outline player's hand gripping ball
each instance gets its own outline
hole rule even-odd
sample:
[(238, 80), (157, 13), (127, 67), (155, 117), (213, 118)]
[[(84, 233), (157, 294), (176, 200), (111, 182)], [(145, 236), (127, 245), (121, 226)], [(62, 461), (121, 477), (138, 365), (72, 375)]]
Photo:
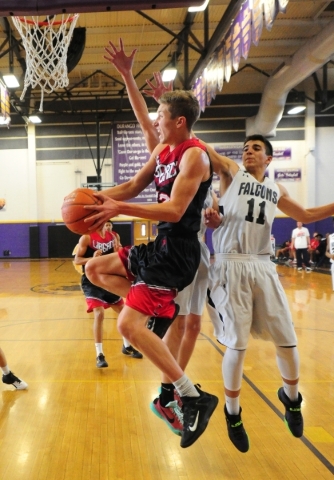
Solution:
[(84, 220), (95, 214), (97, 212), (93, 210), (88, 210), (83, 207), (86, 205), (99, 205), (102, 203), (93, 194), (94, 190), (86, 188), (78, 188), (65, 197), (61, 210), (63, 220), (68, 229), (77, 234), (82, 235), (89, 233), (88, 229), (94, 224), (94, 220), (85, 222)]

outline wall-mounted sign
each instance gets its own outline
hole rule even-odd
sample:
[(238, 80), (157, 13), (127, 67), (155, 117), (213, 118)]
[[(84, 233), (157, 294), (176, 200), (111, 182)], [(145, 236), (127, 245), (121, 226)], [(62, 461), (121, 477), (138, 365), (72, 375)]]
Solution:
[[(243, 144), (238, 144), (229, 146), (225, 144), (211, 144), (214, 149), (220, 154), (229, 158), (237, 162), (241, 162), (242, 160)], [(291, 147), (273, 147), (273, 160), (291, 160)]]
[[(119, 122), (113, 125), (112, 131), (113, 147), (112, 156), (114, 163), (114, 182), (120, 184), (130, 180), (143, 165), (147, 162), (150, 157), (140, 125), (136, 122)], [(130, 203), (156, 203), (156, 191), (154, 183), (151, 183), (144, 191), (139, 194), (136, 198), (129, 200)]]
[(301, 181), (301, 168), (288, 168), (286, 169), (275, 169), (274, 173), (274, 177), (275, 181)]

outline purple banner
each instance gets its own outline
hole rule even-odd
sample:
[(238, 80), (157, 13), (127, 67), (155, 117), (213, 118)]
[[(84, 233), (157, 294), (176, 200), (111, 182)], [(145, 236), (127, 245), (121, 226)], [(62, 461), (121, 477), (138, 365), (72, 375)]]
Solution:
[(241, 26), (242, 30), (241, 37), (241, 54), (244, 59), (247, 59), (251, 43), (251, 14), (252, 12), (249, 6), (249, 2), (245, 2), (242, 7), (241, 12)]
[(290, 181), (288, 182), (295, 181), (301, 181), (301, 168), (289, 168), (285, 169), (275, 169), (274, 173), (274, 177), (275, 181)]
[(241, 162), (242, 160), (242, 150), (243, 150), (242, 146), (230, 146), (215, 144), (213, 147), (217, 153), (223, 156), (225, 156), (237, 162)]
[(262, 0), (254, 0), (254, 3), (252, 13), (252, 43), (257, 46), (259, 42), (262, 31), (263, 25), (263, 9)]
[(232, 70), (232, 58), (233, 52), (232, 47), (233, 27), (231, 27), (228, 32), (225, 38), (225, 45), (224, 49), (225, 61), (225, 78), (228, 83), (229, 81), (231, 76)]
[(278, 0), (278, 6), (279, 12), (284, 13), (286, 13), (286, 8), (289, 1), (290, 0)]
[[(214, 144), (213, 147), (219, 154), (228, 157), (233, 160), (238, 162), (242, 162), (243, 144), (235, 145), (218, 144)], [(291, 160), (291, 147), (273, 147), (273, 160)]]
[(267, 30), (270, 31), (273, 25), (275, 19), (278, 13), (278, 9), (277, 0), (266, 0), (266, 2), (264, 2), (265, 24)]
[(205, 79), (201, 75), (196, 81), (194, 88), (194, 92), (197, 99), (199, 103), (201, 111), (203, 112), (205, 111), (206, 97), (206, 84)]
[(291, 148), (281, 147), (276, 147), (274, 148), (273, 149), (273, 156), (275, 160), (291, 160)]
[(232, 59), (233, 63), (233, 67), (235, 71), (238, 71), (241, 56), (241, 52), (242, 42), (241, 44), (242, 36), (242, 20), (243, 16), (242, 14), (242, 10), (240, 10), (237, 16), (234, 21), (233, 27), (232, 48), (233, 52)]
[[(114, 181), (119, 184), (123, 183), (131, 179), (142, 167), (148, 160), (150, 155), (147, 149), (144, 137), (141, 128), (137, 122), (120, 122), (112, 126), (112, 133), (113, 146), (114, 176)], [(156, 203), (156, 191), (154, 182), (135, 198), (128, 201), (131, 203)]]
[(218, 50), (218, 55), (217, 60), (218, 64), (217, 79), (217, 85), (219, 90), (221, 91), (223, 87), (224, 79), (225, 60), (224, 51), (224, 47), (222, 43)]

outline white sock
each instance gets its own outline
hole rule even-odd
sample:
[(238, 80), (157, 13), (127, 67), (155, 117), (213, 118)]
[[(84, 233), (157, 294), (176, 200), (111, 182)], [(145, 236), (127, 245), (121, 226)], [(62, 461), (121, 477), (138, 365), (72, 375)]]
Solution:
[(102, 353), (103, 355), (103, 352), (102, 343), (95, 343), (96, 353), (97, 356)]
[(298, 383), (294, 385), (292, 385), (288, 384), (283, 381), (283, 385), (284, 391), (287, 396), (291, 401), (295, 401), (298, 400)]
[(188, 379), (188, 377), (184, 374), (180, 379), (173, 383), (176, 389), (180, 396), (181, 397), (199, 397), (199, 394), (192, 382)]
[(129, 341), (124, 337), (122, 337), (123, 339), (123, 344), (125, 347), (126, 348), (130, 347), (131, 345)]
[(239, 395), (236, 397), (228, 397), (226, 394), (225, 396), (225, 400), (227, 412), (231, 415), (238, 415), (240, 411), (240, 395)]
[[(222, 370), (224, 382), (224, 387), (228, 390), (234, 392), (240, 391), (241, 387), (243, 371), (243, 367), (246, 351), (244, 350), (241, 351), (228, 348), (227, 347), (224, 357), (222, 366)], [(230, 397), (225, 394), (225, 399), (227, 412), (231, 415), (238, 415), (240, 411), (240, 394), (236, 397)]]
[[(297, 347), (286, 348), (282, 347), (276, 347), (276, 359), (279, 370), (281, 375), (283, 379), (295, 381), (299, 379), (299, 356), (298, 352)], [(287, 383), (283, 381), (283, 387), (285, 393), (291, 401), (296, 401), (298, 398), (298, 382), (292, 385)]]
[(6, 366), (2, 367), (1, 368), (2, 371), (4, 375), (6, 375), (10, 373), (10, 370), (7, 364)]

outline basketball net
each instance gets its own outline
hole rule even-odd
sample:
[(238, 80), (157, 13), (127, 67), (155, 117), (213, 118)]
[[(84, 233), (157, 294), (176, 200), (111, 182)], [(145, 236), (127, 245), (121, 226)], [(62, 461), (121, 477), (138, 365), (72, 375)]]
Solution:
[(69, 15), (62, 14), (61, 20), (56, 21), (56, 16), (47, 16), (44, 21), (40, 21), (38, 16), (34, 16), (28, 19), (27, 17), (12, 17), (14, 24), (21, 36), (26, 53), (26, 70), (24, 82), (24, 88), (20, 99), (23, 100), (29, 85), (33, 88), (40, 86), (41, 90), (41, 99), (39, 111), (43, 111), (44, 92), (50, 93), (59, 88), (67, 87), (69, 83), (66, 61), (67, 61), (67, 52), (79, 14)]

